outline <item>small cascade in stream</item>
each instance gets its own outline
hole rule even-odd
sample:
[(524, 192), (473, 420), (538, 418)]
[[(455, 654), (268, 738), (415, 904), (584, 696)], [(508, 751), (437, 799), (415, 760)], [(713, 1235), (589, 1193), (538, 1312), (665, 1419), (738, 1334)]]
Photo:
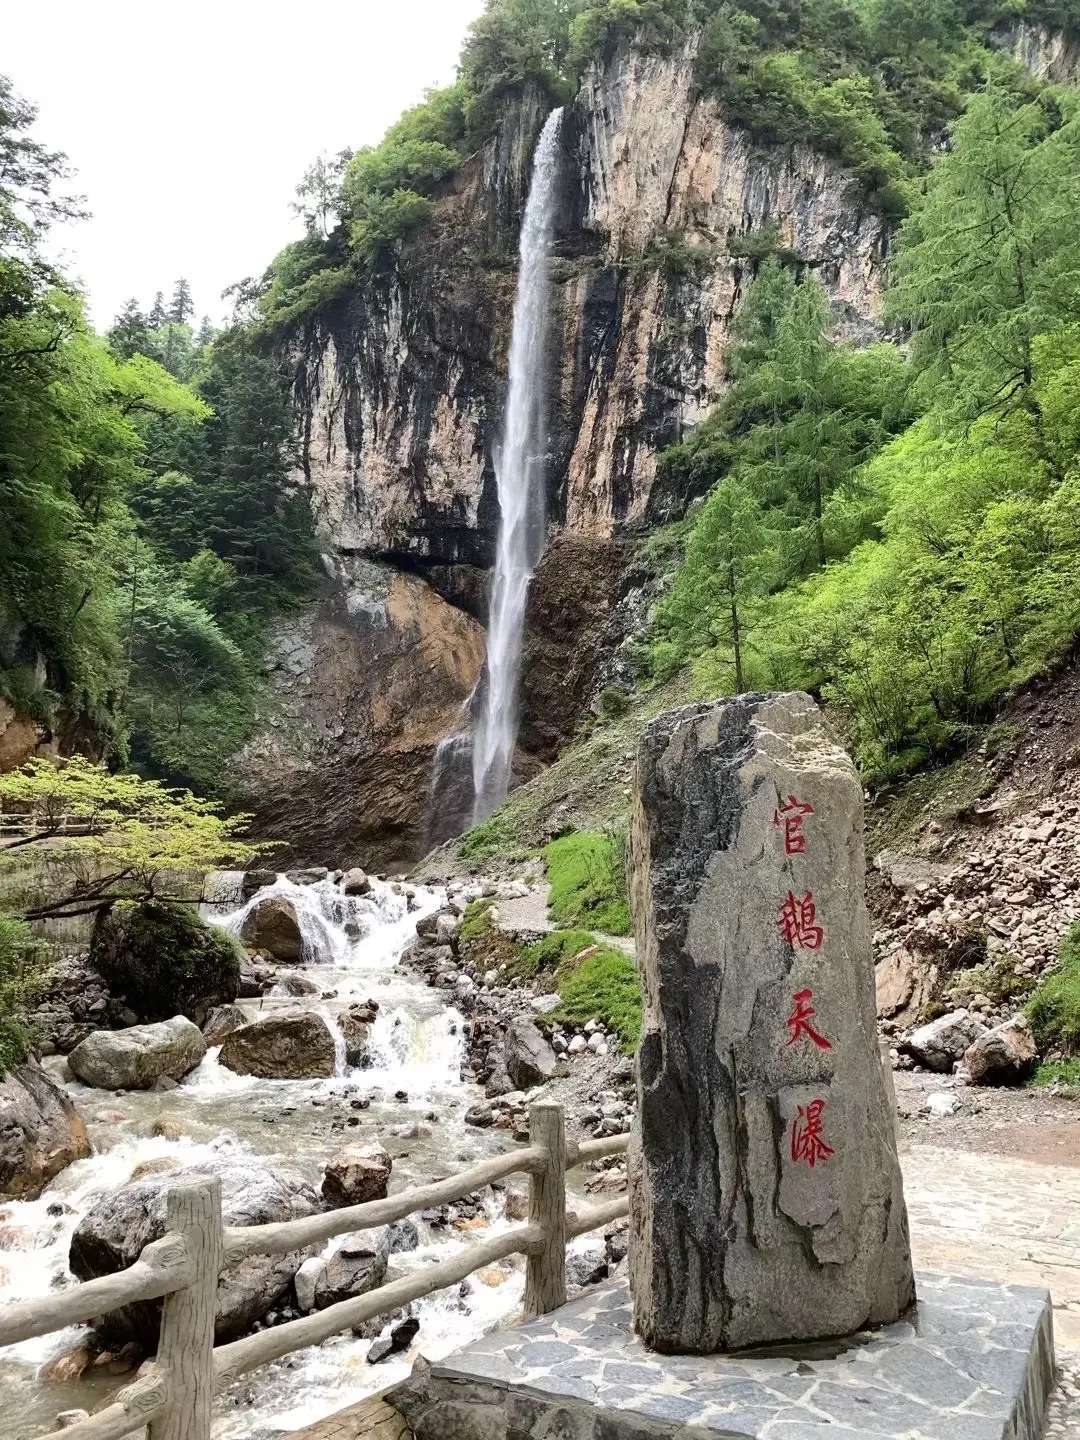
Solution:
[(518, 676), (528, 585), (544, 544), (544, 384), (548, 297), (547, 259), (553, 235), (558, 172), (558, 144), (563, 110), (550, 113), (536, 147), (531, 185), (520, 236), (520, 260), (510, 348), (508, 393), (501, 448), (495, 466), (500, 511), (487, 643), (487, 681), (482, 710), (473, 734), (473, 824), (481, 822), (507, 797), (518, 726)]

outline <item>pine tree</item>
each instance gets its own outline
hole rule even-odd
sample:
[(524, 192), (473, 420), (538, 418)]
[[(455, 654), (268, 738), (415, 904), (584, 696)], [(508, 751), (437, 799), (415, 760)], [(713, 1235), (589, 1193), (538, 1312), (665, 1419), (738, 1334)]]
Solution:
[(213, 342), (215, 331), (208, 316), (203, 316), (195, 341), (196, 347), (201, 349), (209, 345)]
[(184, 277), (180, 277), (176, 283), (168, 313), (168, 319), (175, 324), (182, 325), (194, 316), (195, 309), (189, 284)]
[(155, 295), (154, 303), (149, 314), (148, 321), (150, 328), (156, 330), (160, 329), (168, 322), (168, 315), (164, 303), (163, 292), (159, 290)]
[(140, 310), (137, 299), (132, 297), (125, 305), (107, 334), (110, 347), (118, 359), (126, 360), (137, 354), (152, 355), (150, 333), (147, 318)]

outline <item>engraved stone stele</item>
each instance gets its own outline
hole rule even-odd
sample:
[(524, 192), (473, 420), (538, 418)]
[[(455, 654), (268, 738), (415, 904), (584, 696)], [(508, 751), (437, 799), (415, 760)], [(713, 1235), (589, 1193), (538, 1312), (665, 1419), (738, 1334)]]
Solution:
[(874, 976), (864, 891), (863, 796), (853, 763), (827, 733), (820, 710), (806, 694), (753, 694), (665, 713), (646, 728), (639, 750), (631, 827), (631, 896), (645, 995), (645, 1021), (638, 1063), (639, 1108), (630, 1147), (631, 1275), (636, 1329), (648, 1346), (671, 1353), (702, 1353), (777, 1342), (840, 1336), (900, 1318), (915, 1300), (902, 1182), (876, 1032)]

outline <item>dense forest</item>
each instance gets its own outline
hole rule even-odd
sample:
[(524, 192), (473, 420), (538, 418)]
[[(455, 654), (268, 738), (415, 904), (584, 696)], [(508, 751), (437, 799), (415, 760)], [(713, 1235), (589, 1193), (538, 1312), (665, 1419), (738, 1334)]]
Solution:
[(896, 225), (886, 342), (860, 350), (832, 343), (825, 295), (794, 258), (762, 246), (729, 353), (729, 389), (705, 426), (662, 458), (662, 467), (702, 501), (685, 522), (644, 542), (670, 581), (640, 661), (644, 684), (689, 664), (709, 690), (806, 685), (839, 707), (868, 773), (890, 773), (955, 740), (1006, 688), (1059, 656), (1077, 631), (1077, 386), (1080, 382), (1080, 257), (1075, 222), (1080, 172), (1075, 94), (1036, 80), (1000, 44), (1016, 18), (1074, 34), (1073, 0), (741, 0), (492, 0), (465, 40), (457, 81), (404, 114), (377, 146), (317, 159), (296, 190), (305, 232), (258, 277), (233, 286), (235, 320), (218, 334), (201, 322), (184, 279), (146, 308), (134, 298), (103, 336), (88, 327), (79, 290), (44, 257), (49, 226), (78, 216), (63, 157), (32, 137), (33, 107), (0, 81), (0, 696), (65, 737), (114, 759), (212, 791), (253, 724), (269, 621), (312, 591), (319, 575), (307, 495), (292, 484), (294, 431), (282, 342), (325, 303), (365, 282), (430, 215), (440, 185), (496, 128), (507, 98), (532, 85), (558, 103), (572, 94), (586, 65), (626, 43), (664, 52), (694, 37), (697, 85), (764, 147), (806, 141), (847, 165), (855, 193)]

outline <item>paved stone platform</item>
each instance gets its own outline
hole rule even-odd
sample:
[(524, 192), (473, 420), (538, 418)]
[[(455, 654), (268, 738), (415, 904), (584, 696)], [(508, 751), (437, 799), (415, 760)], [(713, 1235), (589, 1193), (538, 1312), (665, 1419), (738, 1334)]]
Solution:
[(722, 1440), (959, 1440), (1040, 1440), (1054, 1373), (1052, 1314), (1046, 1290), (921, 1272), (917, 1278), (920, 1299), (914, 1319), (838, 1342), (822, 1342), (731, 1355), (662, 1357), (646, 1350), (632, 1333), (629, 1292), (623, 1283), (599, 1287), (554, 1314), (520, 1327), (490, 1334), (437, 1363), (419, 1364), (411, 1379), (388, 1395), (420, 1440), (631, 1440), (679, 1432)]

